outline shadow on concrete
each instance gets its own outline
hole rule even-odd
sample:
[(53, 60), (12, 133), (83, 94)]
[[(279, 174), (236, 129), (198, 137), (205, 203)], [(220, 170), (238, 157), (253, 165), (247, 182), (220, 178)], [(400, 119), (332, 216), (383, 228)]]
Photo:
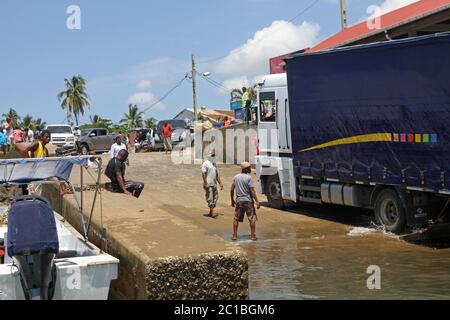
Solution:
[[(296, 214), (343, 224), (356, 227), (370, 227), (375, 219), (373, 213), (369, 210), (357, 208), (346, 207), (331, 205), (306, 204), (299, 204), (289, 203), (284, 211)], [(270, 208), (270, 205), (266, 202), (261, 202), (262, 206)]]

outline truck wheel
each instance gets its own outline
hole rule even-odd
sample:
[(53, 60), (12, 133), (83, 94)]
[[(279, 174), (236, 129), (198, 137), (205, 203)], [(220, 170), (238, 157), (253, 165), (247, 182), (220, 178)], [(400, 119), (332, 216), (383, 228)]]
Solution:
[(266, 193), (269, 204), (272, 208), (279, 209), (284, 209), (285, 207), (284, 200), (282, 199), (281, 184), (278, 175), (273, 175), (275, 176), (270, 176), (267, 181), (266, 189)]
[(404, 230), (406, 221), (406, 216), (404, 207), (401, 200), (395, 191), (390, 189), (386, 189), (381, 192), (377, 198), (375, 205), (375, 216), (377, 224), (381, 225), (385, 227), (387, 231), (397, 234), (399, 234)]
[(89, 155), (89, 149), (87, 145), (83, 144), (81, 147), (81, 151), (82, 155), (87, 156), (85, 155)]

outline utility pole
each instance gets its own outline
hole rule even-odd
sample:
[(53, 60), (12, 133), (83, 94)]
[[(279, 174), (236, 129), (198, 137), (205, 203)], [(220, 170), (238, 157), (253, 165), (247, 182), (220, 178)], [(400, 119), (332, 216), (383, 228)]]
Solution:
[(193, 98), (194, 116), (194, 123), (196, 123), (197, 119), (197, 114), (198, 110), (196, 88), (196, 73), (195, 56), (196, 55), (192, 54), (192, 75), (193, 93)]
[(340, 0), (341, 10), (341, 17), (342, 27), (342, 31), (346, 29), (347, 27), (347, 11), (346, 0)]

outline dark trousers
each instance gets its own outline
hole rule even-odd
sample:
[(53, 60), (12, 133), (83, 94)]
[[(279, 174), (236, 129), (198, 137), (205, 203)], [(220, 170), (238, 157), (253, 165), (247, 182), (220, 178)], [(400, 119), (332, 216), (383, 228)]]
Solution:
[[(139, 198), (144, 188), (144, 183), (135, 181), (126, 181), (125, 183), (125, 187), (128, 192), (132, 193), (134, 197)], [(111, 192), (118, 193), (124, 193), (118, 185), (114, 185), (110, 183), (106, 183), (105, 185), (105, 189)]]
[(125, 184), (126, 189), (133, 194), (134, 197), (139, 198), (144, 188), (144, 183), (136, 181), (126, 181)]

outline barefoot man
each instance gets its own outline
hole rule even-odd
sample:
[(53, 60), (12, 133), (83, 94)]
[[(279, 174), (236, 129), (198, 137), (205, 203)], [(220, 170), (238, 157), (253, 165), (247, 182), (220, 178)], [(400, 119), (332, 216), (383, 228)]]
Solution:
[(214, 212), (217, 205), (219, 194), (217, 183), (219, 184), (221, 190), (223, 190), (223, 185), (220, 178), (217, 166), (215, 162), (215, 152), (211, 152), (208, 157), (208, 159), (204, 161), (201, 168), (203, 181), (203, 187), (205, 191), (205, 195), (206, 199), (209, 209), (209, 214), (205, 215), (207, 217), (217, 218), (219, 214)]
[[(235, 209), (235, 214), (233, 226), (233, 233), (232, 240), (236, 242), (239, 223), (244, 221), (244, 215), (246, 214), (250, 224), (251, 232), (251, 241), (257, 241), (256, 232), (256, 225), (257, 217), (255, 207), (255, 203), (257, 209), (261, 209), (251, 176), (251, 165), (248, 161), (241, 164), (242, 172), (234, 177), (232, 186), (231, 187), (231, 204)], [(235, 198), (235, 190), (236, 192), (236, 201)]]

